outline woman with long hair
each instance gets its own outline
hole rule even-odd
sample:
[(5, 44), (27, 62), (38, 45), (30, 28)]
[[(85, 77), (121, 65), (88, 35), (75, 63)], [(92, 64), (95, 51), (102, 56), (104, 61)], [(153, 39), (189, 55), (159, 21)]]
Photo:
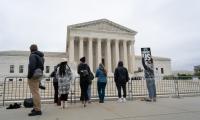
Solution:
[(103, 64), (101, 63), (100, 62), (98, 69), (96, 71), (96, 75), (94, 75), (98, 78), (97, 83), (98, 92), (99, 98), (99, 103), (104, 103), (105, 92), (105, 88), (107, 83), (107, 72)]
[(70, 88), (70, 84), (72, 79), (72, 73), (70, 68), (67, 63), (67, 58), (62, 58), (62, 63), (61, 61), (60, 65), (57, 70), (56, 76), (58, 80), (58, 91), (61, 103), (61, 107), (64, 109), (67, 105), (65, 104), (68, 104), (64, 101), (68, 101), (68, 96)]

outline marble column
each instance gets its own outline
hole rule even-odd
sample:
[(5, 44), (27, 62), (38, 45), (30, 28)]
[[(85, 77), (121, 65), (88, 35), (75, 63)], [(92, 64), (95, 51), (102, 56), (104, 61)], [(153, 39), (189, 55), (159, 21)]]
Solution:
[(131, 60), (132, 68), (132, 72), (133, 74), (136, 69), (136, 65), (135, 54), (134, 46), (135, 40), (131, 40), (131, 46), (130, 44), (131, 49), (130, 52), (131, 50), (130, 56), (131, 54)]
[(93, 72), (93, 51), (92, 42), (93, 42), (91, 38), (88, 38), (89, 45), (88, 54), (89, 58), (88, 59), (89, 66), (92, 72)]
[(111, 74), (112, 73), (111, 68), (111, 40), (109, 40), (107, 39), (106, 43), (106, 47), (107, 51), (106, 49), (107, 53), (107, 68), (108, 74)]
[(124, 56), (123, 61), (124, 65), (128, 70), (128, 65), (127, 52), (127, 41), (123, 40), (123, 53), (124, 51), (123, 55), (124, 53), (123, 58)]
[(97, 65), (99, 65), (99, 63), (102, 63), (102, 55), (101, 50), (102, 52), (101, 45), (101, 39), (97, 39)]
[(80, 37), (79, 40), (79, 60), (82, 56), (83, 57), (84, 50), (83, 47), (83, 39), (85, 38)]
[(70, 61), (74, 61), (74, 41), (75, 37), (70, 37), (69, 44), (70, 44), (69, 47), (70, 48), (69, 59)]
[(117, 67), (119, 60), (119, 40), (115, 40), (115, 67)]
[(131, 49), (132, 41), (128, 41), (127, 44), (127, 48), (128, 52), (127, 50), (128, 54), (128, 63), (129, 69), (127, 70), (131, 72), (129, 73), (133, 73), (133, 57), (132, 53), (133, 51)]

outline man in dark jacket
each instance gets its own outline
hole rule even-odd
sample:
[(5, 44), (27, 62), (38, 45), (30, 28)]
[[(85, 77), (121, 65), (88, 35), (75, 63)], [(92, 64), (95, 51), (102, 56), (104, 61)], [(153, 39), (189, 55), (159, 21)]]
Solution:
[(42, 78), (34, 78), (33, 75), (36, 69), (39, 69), (43, 71), (44, 69), (44, 54), (42, 52), (38, 51), (37, 45), (33, 44), (30, 47), (30, 49), (31, 53), (29, 57), (28, 74), (28, 82), (30, 90), (30, 93), (31, 91), (33, 97), (33, 101), (34, 105), (32, 110), (30, 114), (29, 112), (29, 116), (41, 115), (42, 114), (41, 110), (41, 106), (39, 90), (39, 86), (40, 80)]
[[(118, 66), (115, 70), (114, 74), (114, 78), (118, 92), (118, 102), (126, 102), (126, 94), (127, 96), (126, 89), (126, 83), (128, 82), (129, 78), (129, 77), (128, 73), (127, 68), (123, 67), (123, 63), (124, 62), (120, 61), (118, 62)], [(121, 98), (121, 87), (123, 90), (123, 98)]]

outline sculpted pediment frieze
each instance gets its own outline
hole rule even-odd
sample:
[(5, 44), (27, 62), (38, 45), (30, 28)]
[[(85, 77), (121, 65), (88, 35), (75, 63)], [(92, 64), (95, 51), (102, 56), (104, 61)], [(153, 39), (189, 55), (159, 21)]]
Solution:
[(83, 23), (78, 24), (69, 26), (71, 28), (86, 30), (101, 31), (111, 32), (124, 33), (130, 33), (135, 34), (136, 32), (130, 29), (115, 23), (106, 19), (102, 19), (98, 20), (89, 22)]

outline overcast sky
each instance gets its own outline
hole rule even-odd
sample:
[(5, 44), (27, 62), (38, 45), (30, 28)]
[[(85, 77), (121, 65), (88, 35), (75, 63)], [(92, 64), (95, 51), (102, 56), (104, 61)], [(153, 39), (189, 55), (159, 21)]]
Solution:
[(0, 0), (0, 51), (15, 50), (28, 50), (30, 44), (34, 43), (38, 44), (40, 51), (63, 52), (65, 51), (67, 25), (105, 18), (139, 32), (136, 36), (135, 49), (136, 54), (140, 56), (140, 47), (151, 47), (152, 55), (171, 58), (172, 62), (172, 70), (193, 70), (193, 65), (200, 65), (200, 11), (200, 0)]

